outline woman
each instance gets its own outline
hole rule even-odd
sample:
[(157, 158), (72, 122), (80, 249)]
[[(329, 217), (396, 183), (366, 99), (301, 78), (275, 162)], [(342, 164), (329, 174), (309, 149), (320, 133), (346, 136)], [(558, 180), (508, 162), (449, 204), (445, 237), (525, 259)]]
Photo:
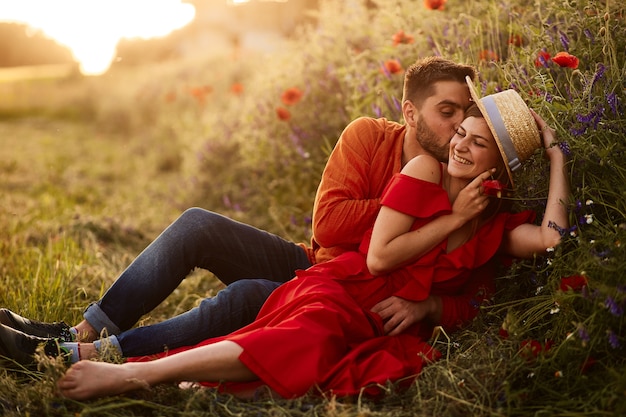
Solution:
[[(382, 319), (370, 309), (384, 298), (396, 296), (415, 301), (426, 300), (433, 294), (443, 296), (456, 293), (468, 282), (471, 270), (480, 267), (499, 253), (528, 258), (558, 244), (561, 235), (550, 224), (567, 227), (567, 214), (563, 203), (570, 194), (564, 172), (565, 157), (557, 147), (551, 147), (555, 134), (538, 115), (529, 110), (516, 92), (509, 90), (479, 99), (468, 79), (472, 96), (480, 111), (470, 109), (450, 144), (450, 158), (447, 167), (429, 156), (420, 156), (411, 161), (390, 182), (382, 200), (382, 206), (370, 236), (365, 236), (359, 252), (351, 252), (297, 273), (297, 277), (279, 288), (266, 302), (254, 323), (227, 336), (208, 340), (196, 346), (171, 351), (157, 360), (137, 358), (122, 365), (85, 361), (74, 364), (57, 383), (61, 394), (72, 399), (85, 399), (121, 393), (163, 382), (192, 381), (226, 382), (224, 388), (238, 393), (250, 386), (266, 385), (283, 397), (296, 397), (315, 389), (340, 395), (356, 394), (369, 385), (372, 394), (377, 384), (417, 375), (424, 364), (438, 357), (439, 353), (426, 343), (433, 324), (426, 318), (398, 336), (384, 335)], [(484, 192), (483, 181), (493, 177), (512, 186), (512, 172), (542, 145), (537, 125), (541, 128), (546, 154), (550, 160), (550, 188), (543, 222), (540, 226), (532, 225), (533, 212), (513, 214), (503, 210), (503, 201)]]

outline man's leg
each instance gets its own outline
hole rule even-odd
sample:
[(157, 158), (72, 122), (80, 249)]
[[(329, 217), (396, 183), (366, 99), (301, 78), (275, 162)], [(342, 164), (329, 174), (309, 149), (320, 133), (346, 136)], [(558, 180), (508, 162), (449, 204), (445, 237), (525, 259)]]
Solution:
[[(203, 209), (194, 208), (187, 210), (138, 256), (118, 278), (99, 301), (90, 305), (84, 313), (85, 319), (98, 334), (106, 327), (108, 334), (118, 334), (131, 328), (141, 316), (151, 311), (176, 289), (179, 284), (196, 267), (209, 270), (227, 285), (239, 280), (249, 278), (262, 278), (283, 283), (292, 278), (296, 269), (305, 269), (311, 265), (302, 247), (277, 236)], [(238, 320), (237, 314), (244, 314), (245, 310), (231, 309), (232, 316), (228, 320)], [(254, 315), (243, 320), (250, 321), (254, 320)], [(236, 303), (245, 303), (247, 299), (240, 299)]]
[[(198, 307), (165, 321), (152, 325), (137, 327), (107, 339), (125, 357), (145, 356), (163, 352), (167, 349), (173, 349), (184, 346), (194, 345), (207, 339), (228, 334), (245, 326), (253, 321), (267, 298), (281, 283), (260, 279), (235, 281), (213, 297), (204, 299)], [(106, 349), (107, 338), (95, 343), (99, 350)]]

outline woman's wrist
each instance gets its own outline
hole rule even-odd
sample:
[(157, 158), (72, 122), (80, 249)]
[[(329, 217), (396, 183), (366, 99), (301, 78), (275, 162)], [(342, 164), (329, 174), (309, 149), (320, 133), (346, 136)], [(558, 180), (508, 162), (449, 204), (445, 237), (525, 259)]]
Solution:
[(555, 162), (562, 161), (564, 162), (566, 160), (566, 156), (562, 151), (559, 146), (551, 146), (545, 150), (547, 158), (553, 163)]

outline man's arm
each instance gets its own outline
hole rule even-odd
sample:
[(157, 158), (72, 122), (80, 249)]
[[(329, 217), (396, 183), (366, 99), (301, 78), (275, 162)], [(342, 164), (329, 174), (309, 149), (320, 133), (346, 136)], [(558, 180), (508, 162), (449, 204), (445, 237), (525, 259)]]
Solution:
[[(375, 161), (377, 146), (384, 132), (378, 121), (366, 118), (359, 118), (348, 125), (342, 134), (331, 154), (324, 170), (316, 196), (313, 211), (313, 229), (314, 237), (318, 244), (327, 248), (346, 245), (346, 249), (355, 250), (367, 230), (372, 226), (379, 209), (380, 193), (376, 192), (378, 188), (383, 188), (388, 178), (381, 178), (378, 184), (374, 184), (370, 174)], [(395, 155), (387, 154), (383, 160), (387, 163)], [(397, 164), (399, 171), (400, 159)]]
[(454, 330), (468, 323), (479, 313), (481, 305), (492, 298), (495, 293), (495, 274), (494, 261), (472, 272), (472, 277), (461, 291), (454, 295), (446, 295), (442, 296), (432, 295), (422, 301), (411, 301), (395, 296), (390, 297), (382, 301), (373, 307), (372, 311), (380, 315), (384, 322), (385, 333), (389, 335), (396, 335), (405, 331), (413, 325), (421, 321), (426, 320), (434, 326), (439, 325), (447, 329)]

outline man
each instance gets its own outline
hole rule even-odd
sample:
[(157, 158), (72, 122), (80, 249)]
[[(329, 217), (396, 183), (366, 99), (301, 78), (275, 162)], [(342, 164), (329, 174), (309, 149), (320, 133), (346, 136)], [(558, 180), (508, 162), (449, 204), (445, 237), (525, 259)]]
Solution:
[[(101, 348), (99, 339), (101, 333), (114, 336), (107, 339), (125, 356), (141, 356), (196, 343), (204, 339), (227, 334), (253, 321), (264, 301), (274, 289), (294, 276), (297, 269), (306, 269), (315, 263), (330, 259), (346, 251), (356, 250), (366, 230), (372, 226), (379, 208), (379, 199), (389, 179), (408, 161), (419, 154), (428, 153), (443, 161), (447, 160), (449, 140), (462, 120), (471, 98), (464, 77), (476, 77), (472, 67), (434, 57), (420, 60), (406, 70), (402, 104), (404, 124), (381, 119), (359, 118), (348, 125), (337, 142), (323, 173), (314, 204), (313, 215), (313, 235), (310, 247), (286, 241), (279, 237), (232, 220), (215, 213), (196, 208), (187, 210), (138, 256), (118, 278), (99, 301), (86, 308), (83, 321), (71, 328), (64, 323), (40, 323), (25, 319), (5, 309), (0, 312), (0, 354), (24, 363), (31, 362), (35, 348), (43, 342), (49, 354), (55, 355), (56, 338), (66, 350), (73, 353), (73, 361), (79, 359), (75, 341), (96, 343), (83, 346), (82, 358), (94, 357)], [(373, 310), (382, 316), (387, 334), (397, 334), (423, 319), (445, 324), (448, 311), (466, 309), (468, 315), (476, 314), (470, 303), (481, 290), (480, 298), (488, 294), (477, 286), (456, 297), (432, 297), (417, 304), (394, 296), (376, 305)], [(228, 286), (214, 297), (203, 300), (198, 307), (158, 324), (130, 329), (138, 320), (164, 300), (196, 266), (208, 270)]]

